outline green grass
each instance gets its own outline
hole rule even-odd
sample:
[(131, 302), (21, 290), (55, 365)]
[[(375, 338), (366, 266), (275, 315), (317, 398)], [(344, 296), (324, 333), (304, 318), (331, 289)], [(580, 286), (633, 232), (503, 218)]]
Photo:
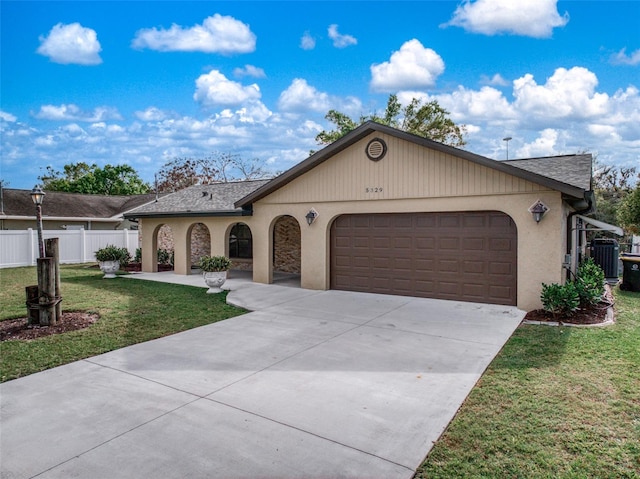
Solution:
[(579, 329), (542, 326), (520, 326), (483, 376), (415, 476), (421, 478), (640, 478), (640, 293), (616, 291), (616, 325), (604, 328)]
[[(29, 341), (4, 341), (0, 343), (0, 381), (5, 381), (137, 343), (153, 339), (207, 324), (245, 313), (245, 311), (226, 304), (226, 293), (209, 295), (201, 288), (122, 278), (103, 280), (101, 271), (84, 265), (61, 266), (61, 291), (63, 298), (63, 311), (85, 310), (98, 313), (101, 319), (86, 329)], [(0, 320), (22, 317), (26, 317), (25, 286), (37, 283), (36, 268), (0, 269)]]

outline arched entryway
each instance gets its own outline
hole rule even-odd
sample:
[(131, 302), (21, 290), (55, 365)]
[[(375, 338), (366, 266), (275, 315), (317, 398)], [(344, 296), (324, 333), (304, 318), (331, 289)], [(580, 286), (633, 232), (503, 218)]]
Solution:
[(187, 269), (188, 271), (197, 264), (200, 258), (211, 254), (211, 238), (209, 229), (204, 223), (196, 223), (191, 225), (188, 231), (188, 237), (187, 245), (188, 249), (186, 257), (188, 258), (189, 262)]
[(157, 226), (153, 233), (152, 246), (156, 253), (154, 259), (153, 272), (172, 270), (174, 265), (174, 236), (171, 227), (167, 224), (162, 224)]
[(237, 270), (252, 271), (253, 267), (253, 240), (251, 230), (247, 224), (239, 222), (234, 224), (230, 227), (227, 240), (228, 256), (232, 261), (232, 268)]
[(278, 218), (274, 224), (273, 231), (273, 253), (272, 258), (273, 282), (277, 282), (280, 279), (289, 279), (293, 277), (299, 278), (301, 271), (301, 235), (300, 226), (297, 220), (293, 216), (286, 215)]

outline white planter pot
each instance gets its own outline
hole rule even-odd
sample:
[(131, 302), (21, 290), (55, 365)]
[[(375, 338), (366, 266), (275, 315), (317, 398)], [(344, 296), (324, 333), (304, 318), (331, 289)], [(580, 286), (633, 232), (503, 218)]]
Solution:
[(99, 262), (100, 269), (105, 274), (103, 278), (114, 278), (116, 277), (115, 273), (120, 269), (120, 263), (117, 259), (116, 261), (107, 261)]
[(227, 271), (223, 271), (219, 272), (203, 272), (203, 277), (208, 288), (207, 293), (218, 293), (222, 291), (221, 286), (225, 283), (227, 276)]

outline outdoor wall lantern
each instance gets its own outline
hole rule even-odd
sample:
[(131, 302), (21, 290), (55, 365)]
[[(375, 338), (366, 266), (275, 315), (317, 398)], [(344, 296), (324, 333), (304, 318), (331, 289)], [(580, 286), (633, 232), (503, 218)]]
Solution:
[(311, 209), (307, 214), (305, 217), (309, 226), (313, 223), (318, 216), (319, 215), (317, 211), (315, 209), (311, 208)]
[(35, 185), (30, 194), (33, 202), (36, 206), (36, 216), (38, 236), (39, 252), (40, 258), (45, 258), (44, 247), (42, 229), (42, 205), (45, 193), (39, 185)]
[(529, 211), (532, 215), (534, 220), (539, 223), (544, 215), (549, 209), (540, 199), (529, 208)]

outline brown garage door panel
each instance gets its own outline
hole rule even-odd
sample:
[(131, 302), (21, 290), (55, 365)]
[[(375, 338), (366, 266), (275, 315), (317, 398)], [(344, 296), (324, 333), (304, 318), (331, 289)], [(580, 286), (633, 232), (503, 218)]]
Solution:
[(339, 216), (331, 227), (331, 288), (336, 289), (504, 304), (516, 305), (517, 235), (515, 225), (509, 216), (498, 212), (439, 213), (348, 215)]

